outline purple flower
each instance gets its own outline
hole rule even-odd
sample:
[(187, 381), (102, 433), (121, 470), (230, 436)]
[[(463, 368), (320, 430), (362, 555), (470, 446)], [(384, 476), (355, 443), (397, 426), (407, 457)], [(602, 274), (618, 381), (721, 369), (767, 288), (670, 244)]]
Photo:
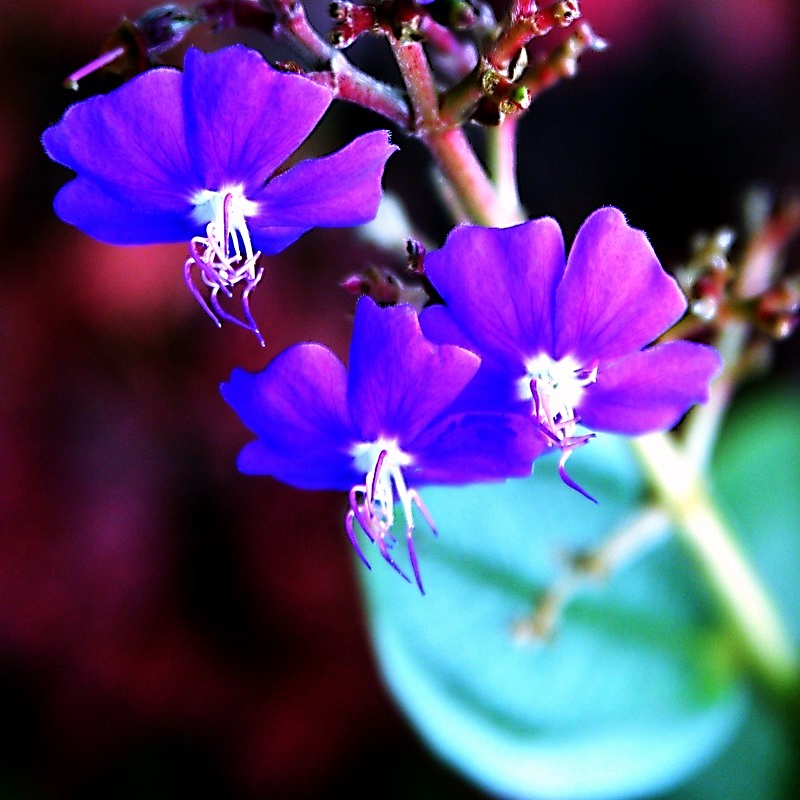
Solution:
[(349, 490), (350, 507), (346, 519), (346, 532), (360, 559), (370, 567), (356, 540), (356, 521), (391, 566), (408, 580), (392, 556), (395, 500), (402, 504), (409, 557), (419, 589), (423, 590), (412, 539), (414, 505), (433, 530), (434, 525), (415, 488), (427, 484), (462, 484), (530, 475), (533, 439), (527, 421), (517, 415), (450, 413), (452, 403), (477, 372), (480, 362), (473, 353), (452, 345), (435, 345), (423, 337), (415, 311), (407, 305), (381, 309), (370, 298), (362, 298), (357, 305), (348, 370), (330, 350), (318, 344), (303, 343), (286, 350), (258, 375), (236, 370), (221, 388), (224, 397), (258, 438), (241, 451), (237, 465), (245, 473), (270, 475), (298, 488)]
[(482, 358), (482, 369), (466, 394), (470, 404), (526, 409), (546, 446), (562, 450), (559, 472), (567, 484), (593, 499), (568, 476), (563, 465), (571, 452), (591, 439), (594, 434), (578, 432), (578, 423), (589, 430), (636, 435), (671, 428), (691, 405), (708, 399), (709, 384), (722, 367), (716, 350), (696, 343), (675, 341), (644, 348), (683, 316), (687, 303), (676, 282), (664, 271), (644, 233), (628, 226), (620, 210), (603, 208), (593, 213), (579, 230), (567, 260), (559, 224), (547, 217), (502, 230), (464, 226), (453, 230), (441, 250), (426, 255), (425, 271), (446, 304), (424, 311), (421, 320), (424, 332), (434, 341), (455, 343), (473, 350)]
[[(312, 131), (332, 102), (332, 92), (304, 77), (275, 70), (257, 52), (237, 45), (208, 55), (191, 47), (186, 53), (184, 71), (160, 67), (140, 75), (108, 95), (91, 98), (68, 109), (61, 121), (44, 132), (43, 144), (49, 156), (79, 174), (61, 190), (54, 201), (58, 216), (101, 241), (123, 245), (189, 241), (189, 256), (184, 266), (185, 280), (198, 301), (216, 323), (223, 317), (259, 333), (249, 311), (248, 295), (264, 271), (256, 265), (261, 253), (276, 254), (314, 226), (351, 226), (373, 219), (381, 198), (381, 178), (385, 162), (396, 148), (389, 143), (387, 131), (370, 132), (328, 157), (306, 160), (276, 176), (276, 171)], [(220, 291), (230, 298), (232, 286), (244, 284), (242, 300), (246, 324), (222, 310), (217, 296)], [(211, 306), (204, 300), (191, 277), (195, 268), (209, 290)]]

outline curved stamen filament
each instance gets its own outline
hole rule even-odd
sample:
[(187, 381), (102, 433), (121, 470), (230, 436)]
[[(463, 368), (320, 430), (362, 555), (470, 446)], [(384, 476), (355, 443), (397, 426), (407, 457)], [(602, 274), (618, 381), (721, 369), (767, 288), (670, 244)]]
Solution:
[[(244, 215), (238, 207), (237, 198), (230, 192), (226, 192), (221, 201), (215, 193), (204, 203), (212, 209), (215, 216), (206, 226), (206, 237), (198, 236), (192, 239), (189, 246), (189, 255), (184, 265), (184, 279), (195, 299), (217, 326), (221, 327), (221, 320), (229, 321), (253, 332), (263, 347), (265, 343), (249, 308), (249, 296), (263, 275), (263, 268), (255, 268), (261, 253), (253, 251)], [(232, 288), (241, 283), (245, 283), (241, 298), (243, 320), (222, 308), (218, 295), (220, 291), (228, 298), (233, 297)], [(192, 279), (194, 267), (198, 270), (202, 282), (210, 289), (208, 302), (200, 292)]]
[(394, 559), (391, 552), (398, 542), (391, 533), (394, 522), (394, 509), (395, 493), (402, 507), (406, 521), (406, 545), (415, 581), (421, 593), (424, 593), (413, 537), (414, 530), (413, 509), (415, 505), (435, 535), (438, 535), (431, 516), (415, 489), (408, 489), (398, 461), (403, 460), (389, 450), (381, 449), (372, 467), (367, 474), (365, 483), (352, 488), (349, 495), (350, 507), (345, 520), (345, 526), (349, 540), (361, 561), (370, 569), (369, 563), (358, 543), (353, 522), (358, 522), (368, 539), (377, 545), (384, 560), (406, 581), (412, 582)]
[(529, 385), (533, 406), (533, 421), (539, 431), (552, 446), (559, 448), (562, 452), (558, 468), (559, 475), (565, 484), (593, 502), (598, 502), (567, 474), (565, 463), (574, 450), (586, 444), (593, 438), (594, 434), (575, 435), (579, 419), (572, 408), (579, 400), (584, 388), (597, 380), (598, 364), (582, 368), (567, 358), (557, 363), (543, 355), (534, 360)]

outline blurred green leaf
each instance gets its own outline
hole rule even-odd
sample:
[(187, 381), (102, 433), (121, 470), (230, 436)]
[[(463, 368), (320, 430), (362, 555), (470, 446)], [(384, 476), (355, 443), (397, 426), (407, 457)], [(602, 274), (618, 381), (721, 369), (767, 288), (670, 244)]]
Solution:
[[(785, 800), (797, 796), (796, 776), (792, 774), (797, 772), (796, 753), (792, 753), (792, 743), (787, 739), (785, 721), (776, 712), (760, 704), (755, 706), (731, 747), (704, 772), (664, 800)], [(791, 791), (790, 783), (795, 780), (795, 792)]]
[[(721, 507), (737, 532), (740, 542), (769, 590), (796, 643), (800, 643), (800, 468), (800, 394), (786, 392), (763, 394), (737, 404), (724, 428), (713, 466), (718, 498)], [(753, 800), (780, 800), (799, 796), (800, 770), (797, 751), (800, 724), (796, 708), (767, 708), (763, 699), (754, 708), (731, 748), (705, 772), (672, 796), (671, 800)]]
[(713, 465), (713, 472), (720, 506), (736, 531), (743, 547), (774, 596), (780, 614), (789, 627), (796, 644), (800, 644), (800, 505), (800, 392), (763, 394), (736, 405), (722, 434)]
[(399, 704), (428, 745), (456, 769), (487, 790), (511, 797), (617, 798), (650, 794), (673, 787), (708, 764), (734, 736), (747, 704), (742, 684), (733, 670), (730, 647), (691, 564), (676, 543), (669, 543), (569, 606), (554, 642), (524, 646), (514, 642), (510, 630), (559, 575), (560, 552), (596, 544), (634, 514), (643, 493), (637, 469), (623, 440), (603, 436), (571, 459), (571, 475), (602, 500), (596, 507), (561, 483), (551, 458), (537, 464), (535, 479), (461, 489), (428, 488), (422, 493), (442, 535), (438, 541), (420, 526), (416, 536), (427, 596), (421, 597), (380, 562), (363, 577), (374, 644), (384, 676)]

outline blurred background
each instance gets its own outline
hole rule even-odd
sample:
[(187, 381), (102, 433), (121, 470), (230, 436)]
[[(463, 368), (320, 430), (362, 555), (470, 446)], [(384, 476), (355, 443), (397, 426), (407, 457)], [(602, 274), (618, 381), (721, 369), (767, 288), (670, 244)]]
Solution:
[[(3, 290), (0, 303), (0, 798), (313, 798), (344, 791), (375, 790), (383, 797), (483, 798), (425, 752), (383, 688), (371, 654), (352, 559), (341, 525), (346, 499), (337, 493), (305, 493), (235, 472), (235, 455), (250, 436), (217, 392), (234, 366), (256, 369), (293, 342), (316, 339), (345, 356), (355, 300), (337, 285), (346, 275), (388, 258), (349, 231), (312, 231), (270, 263), (252, 304), (268, 345), (229, 325), (218, 332), (187, 293), (181, 274), (185, 247), (115, 248), (92, 241), (53, 216), (51, 199), (70, 174), (44, 157), (38, 137), (74, 100), (115, 87), (114, 76), (94, 76), (76, 95), (62, 88), (63, 77), (91, 59), (123, 15), (134, 18), (152, 5), (140, 0), (0, 0), (0, 235)], [(649, 236), (667, 268), (681, 263), (694, 233), (740, 222), (743, 197), (756, 186), (780, 196), (800, 189), (800, 12), (795, 0), (583, 0), (584, 15), (611, 46), (606, 53), (585, 55), (578, 76), (539, 97), (521, 126), (521, 194), (529, 214), (558, 217), (569, 239), (588, 212), (603, 204), (617, 204)], [(425, 155), (418, 143), (396, 136), (402, 150), (387, 165), (386, 188), (413, 201), (413, 222), (435, 244), (446, 234), (445, 218), (428, 181), (414, 183)], [(386, 124), (366, 112), (341, 105), (314, 141), (327, 152), (361, 131)], [(778, 345), (768, 383), (797, 386), (800, 348), (796, 338)], [(354, 49), (360, 62), (390, 75), (384, 44), (377, 39)], [(324, 20), (325, 0), (310, 0), (315, 19)], [(223, 35), (201, 40), (210, 48), (231, 41)]]

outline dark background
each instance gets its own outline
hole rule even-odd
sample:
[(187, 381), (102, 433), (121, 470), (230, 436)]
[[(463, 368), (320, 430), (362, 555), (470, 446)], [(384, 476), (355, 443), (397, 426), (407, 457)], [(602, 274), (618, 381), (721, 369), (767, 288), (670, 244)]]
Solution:
[[(0, 0), (0, 529), (0, 797), (13, 798), (312, 798), (343, 791), (374, 791), (384, 797), (481, 797), (426, 754), (383, 689), (369, 649), (350, 551), (340, 525), (346, 501), (336, 493), (305, 493), (235, 472), (235, 456), (249, 436), (216, 389), (236, 365), (259, 369), (276, 353), (299, 340), (318, 340), (345, 354), (354, 300), (336, 285), (348, 273), (385, 258), (377, 249), (365, 254), (351, 231), (314, 231), (273, 260), (253, 301), (268, 347), (229, 325), (218, 332), (195, 305), (180, 277), (185, 247), (114, 248), (93, 241), (55, 219), (50, 201), (69, 174), (44, 157), (37, 138), (77, 98), (113, 88), (115, 79), (98, 75), (76, 96), (61, 88), (63, 77), (93, 56), (124, 13), (133, 18), (149, 6), (135, 0)], [(667, 267), (681, 262), (694, 232), (739, 222), (742, 197), (755, 185), (783, 194), (800, 187), (800, 10), (795, 0), (587, 0), (583, 13), (612, 45), (608, 52), (584, 58), (579, 76), (540, 97), (521, 126), (521, 192), (529, 213), (557, 216), (570, 238), (588, 212), (602, 204), (619, 205), (635, 226), (646, 230)], [(411, 184), (425, 156), (418, 143), (397, 137), (403, 149), (387, 166), (386, 185), (414, 202), (413, 220), (436, 242), (445, 235), (444, 218), (427, 182)], [(383, 124), (369, 114), (341, 106), (321, 134), (336, 146), (353, 134)], [(797, 341), (780, 344), (769, 381), (797, 382)], [(355, 50), (361, 62), (385, 68), (384, 44), (377, 40)], [(230, 36), (203, 40), (209, 47), (229, 41)]]

